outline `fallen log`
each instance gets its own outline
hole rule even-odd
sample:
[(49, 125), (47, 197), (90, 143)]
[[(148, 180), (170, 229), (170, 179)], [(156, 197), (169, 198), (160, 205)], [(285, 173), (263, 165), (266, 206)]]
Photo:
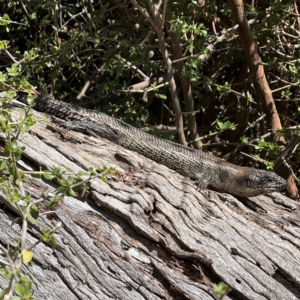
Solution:
[[(134, 152), (127, 150), (104, 139), (77, 132), (69, 131), (54, 124), (43, 114), (33, 111), (37, 124), (32, 127), (28, 137), (20, 137), (18, 142), (26, 147), (19, 164), (25, 170), (51, 169), (55, 166), (64, 167), (75, 172), (93, 167), (111, 166), (116, 169), (107, 176), (107, 184), (98, 178), (92, 179), (90, 189), (84, 197), (66, 197), (51, 214), (40, 215), (37, 226), (48, 229), (59, 220), (64, 225), (55, 235), (58, 244), (54, 250), (45, 243), (38, 244), (34, 251), (32, 265), (24, 265), (24, 271), (34, 280), (34, 299), (218, 299), (213, 290), (213, 283), (226, 282), (232, 290), (224, 299), (300, 299), (300, 204), (279, 193), (249, 198), (238, 198), (208, 190), (197, 191), (194, 183), (181, 175)], [(3, 250), (20, 232), (20, 224), (11, 222), (18, 216), (7, 207), (0, 210), (0, 243)], [(55, 182), (32, 178), (24, 187), (37, 200), (56, 186)], [(38, 241), (38, 229), (32, 225), (28, 232), (28, 247)], [(0, 276), (0, 288), (6, 287), (7, 283)], [(43, 202), (40, 207), (43, 212)]]

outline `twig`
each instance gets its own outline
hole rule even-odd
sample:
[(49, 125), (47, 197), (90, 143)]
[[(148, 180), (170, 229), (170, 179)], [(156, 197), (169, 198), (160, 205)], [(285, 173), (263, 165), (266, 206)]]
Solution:
[(84, 17), (82, 16), (82, 12), (81, 12), (77, 14), (73, 15), (69, 12), (68, 13), (68, 14), (71, 18), (66, 22), (64, 23), (62, 27), (68, 26), (67, 25), (70, 21), (74, 19), (78, 16), (79, 16), (83, 17), (83, 18), (85, 21)]
[(88, 89), (91, 82), (90, 81), (89, 79), (85, 84), (81, 91), (80, 92), (77, 96), (76, 99), (81, 99), (84, 95), (85, 97), (85, 94)]
[(236, 143), (232, 142), (233, 143), (227, 142), (219, 142), (217, 143), (204, 143), (203, 142), (202, 147), (208, 147), (223, 146), (236, 146), (240, 144)]
[(289, 82), (274, 74), (273, 75), (273, 76), (284, 83), (289, 84), (291, 86), (299, 86), (300, 84), (300, 83), (293, 83)]
[[(204, 136), (202, 136), (194, 140), (189, 142), (189, 144), (193, 143), (198, 140), (202, 140), (206, 138), (214, 136), (223, 132), (227, 130), (228, 129), (224, 129), (224, 130), (217, 131), (213, 133), (208, 134)], [(232, 125), (235, 126), (237, 125)]]
[(281, 31), (283, 35), (290, 37), (296, 40), (300, 39), (299, 38), (298, 36), (295, 36), (291, 34), (286, 32), (282, 29)]
[(275, 160), (274, 162), (274, 166), (277, 166), (281, 164), (281, 162), (287, 158), (288, 158), (295, 152), (298, 147), (300, 143), (300, 135), (295, 135), (291, 140), (284, 150), (281, 153)]
[(284, 89), (289, 88), (291, 87), (290, 83), (289, 85), (284, 86), (274, 90), (272, 90), (272, 93), (274, 93)]
[(5, 53), (9, 56), (16, 66), (17, 66), (19, 65), (27, 59), (27, 55), (19, 61), (15, 60), (15, 58), (11, 55), (9, 51), (5, 49)]
[(165, 0), (164, 3), (163, 11), (162, 16), (162, 20), (161, 27), (164, 28), (166, 17), (166, 13), (168, 0)]
[(254, 160), (262, 163), (266, 165), (268, 163), (267, 161), (253, 155), (242, 152), (239, 153)]
[(19, 62), (17, 61), (16, 61), (14, 57), (11, 55), (9, 51), (5, 49), (4, 52), (10, 57), (12, 61), (16, 64)]
[[(268, 133), (258, 138), (256, 138), (250, 141), (247, 145), (241, 144), (240, 144), (233, 150), (225, 155), (224, 158), (228, 158), (229, 156), (233, 155), (242, 147), (253, 144), (255, 142), (263, 138), (267, 137), (271, 135), (271, 132)], [(256, 119), (254, 123), (258, 123), (261, 120), (267, 115), (265, 114), (264, 114), (257, 119)], [(248, 126), (245, 130), (244, 132), (245, 132), (249, 129), (253, 127), (252, 126)]]
[(131, 0), (131, 1), (135, 7), (139, 10), (146, 19), (152, 26), (155, 29), (157, 29), (157, 27), (155, 23), (152, 18), (151, 18), (146, 10), (138, 4), (136, 0)]
[(19, 1), (21, 4), (25, 12), (27, 17), (30, 19), (30, 17), (26, 8), (22, 0), (19, 0)]
[(293, 3), (294, 9), (296, 13), (298, 25), (299, 31), (300, 29), (300, 16), (298, 10), (298, 5), (296, 0), (294, 0)]
[(151, 78), (144, 73), (138, 68), (130, 62), (123, 58), (121, 58), (122, 62), (126, 63), (125, 64), (124, 66), (127, 66), (134, 70), (139, 74), (146, 80), (150, 79)]
[(217, 37), (218, 34), (216, 30), (215, 23), (213, 20), (212, 25), (213, 32)]
[(183, 112), (182, 111), (182, 115), (186, 115), (200, 113), (200, 110), (195, 110), (197, 111)]
[(148, 88), (151, 84), (152, 81), (152, 83), (156, 82), (156, 84), (161, 84), (164, 80), (164, 78), (162, 77), (157, 78), (147, 79), (142, 82), (137, 83), (130, 86), (128, 87), (131, 89), (135, 89), (133, 90), (140, 89), (144, 89)]
[[(225, 87), (227, 88), (225, 89), (228, 89), (228, 92), (231, 92), (238, 96), (248, 99), (248, 97), (243, 93), (238, 92), (230, 88)], [(198, 84), (209, 85), (217, 87), (221, 87), (226, 88), (222, 86), (223, 85), (213, 83), (211, 82), (197, 81), (200, 83)], [(195, 80), (190, 80), (193, 81)], [(252, 102), (254, 102), (253, 100)]]

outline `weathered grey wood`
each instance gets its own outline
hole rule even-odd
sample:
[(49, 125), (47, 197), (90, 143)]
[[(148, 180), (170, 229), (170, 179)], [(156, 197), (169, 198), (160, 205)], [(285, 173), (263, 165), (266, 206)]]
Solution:
[[(42, 114), (34, 113), (36, 119), (40, 119), (27, 138), (21, 137), (19, 142), (26, 146), (22, 166), (27, 169), (50, 168), (54, 166), (66, 166), (76, 172), (90, 167), (115, 166), (117, 171), (109, 175), (107, 185), (99, 179), (93, 179), (89, 194), (83, 199), (68, 197), (59, 206), (52, 215), (40, 217), (39, 226), (45, 228), (58, 221), (63, 222), (63, 228), (56, 234), (57, 246), (53, 252), (46, 244), (39, 244), (34, 251), (33, 265), (25, 267), (35, 281), (34, 299), (214, 299), (212, 284), (224, 281), (231, 286), (232, 292), (227, 298), (236, 299), (299, 299), (300, 295), (300, 228), (300, 208), (298, 203), (278, 194), (245, 199), (237, 199), (230, 195), (206, 191), (198, 192), (192, 182), (177, 173), (142, 156), (113, 144), (106, 140), (63, 129), (49, 122)], [(18, 224), (10, 225), (16, 215), (8, 209), (0, 211), (0, 244), (2, 248), (21, 232)], [(55, 184), (32, 178), (25, 187), (35, 198), (40, 198), (48, 189), (52, 189)], [(29, 228), (28, 247), (37, 240), (37, 228)], [(5, 284), (1, 278), (0, 287), (4, 288)]]

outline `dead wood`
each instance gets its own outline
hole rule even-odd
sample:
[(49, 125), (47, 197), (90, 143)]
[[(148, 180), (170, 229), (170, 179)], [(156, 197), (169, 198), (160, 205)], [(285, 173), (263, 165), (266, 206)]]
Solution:
[[(299, 204), (278, 193), (266, 196), (237, 199), (230, 195), (207, 191), (197, 192), (194, 183), (173, 171), (134, 152), (122, 148), (106, 140), (63, 129), (49, 122), (43, 114), (34, 112), (35, 119), (41, 120), (31, 129), (28, 138), (20, 137), (20, 143), (27, 146), (20, 164), (25, 170), (49, 169), (55, 166), (65, 166), (77, 172), (92, 167), (114, 166), (117, 170), (108, 176), (108, 184), (98, 179), (93, 179), (90, 191), (84, 198), (67, 197), (52, 214), (41, 216), (38, 225), (44, 229), (61, 220), (63, 227), (56, 233), (57, 247), (53, 251), (47, 244), (41, 243), (35, 248), (32, 266), (23, 266), (34, 281), (34, 293), (35, 299), (188, 299), (217, 299), (213, 292), (212, 283), (226, 282), (233, 290), (226, 299), (299, 299), (300, 295), (300, 212)], [(11, 225), (16, 215), (6, 207), (0, 210), (0, 244), (2, 248), (14, 243), (12, 239), (20, 234), (20, 224)], [(25, 187), (37, 200), (49, 189), (53, 189), (55, 183), (32, 178)], [(38, 229), (32, 226), (29, 230), (28, 247), (37, 241)], [(6, 287), (6, 283), (0, 276), (0, 288)]]

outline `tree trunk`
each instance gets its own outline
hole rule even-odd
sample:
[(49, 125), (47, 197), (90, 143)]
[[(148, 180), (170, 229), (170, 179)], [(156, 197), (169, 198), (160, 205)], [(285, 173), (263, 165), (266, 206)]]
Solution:
[[(25, 170), (50, 169), (54, 166), (65, 166), (75, 171), (86, 170), (90, 167), (114, 166), (117, 170), (108, 175), (108, 183), (93, 178), (89, 192), (84, 199), (67, 197), (51, 215), (40, 215), (38, 225), (45, 229), (60, 220), (64, 226), (56, 233), (57, 245), (53, 251), (47, 244), (41, 243), (35, 248), (32, 266), (24, 265), (24, 270), (29, 273), (34, 282), (34, 295), (36, 300), (49, 299), (57, 300), (74, 299), (217, 299), (213, 292), (212, 283), (226, 282), (233, 290), (225, 299), (299, 299), (300, 295), (300, 231), (300, 204), (278, 193), (258, 197), (237, 199), (230, 195), (207, 190), (198, 192), (194, 183), (173, 171), (134, 152), (127, 150), (104, 139), (66, 130), (48, 121), (44, 115), (34, 112), (35, 119), (41, 120), (32, 128), (29, 137), (20, 137), (20, 143), (25, 145), (26, 149), (20, 163)], [(11, 225), (16, 216), (9, 208), (0, 211), (0, 247), (6, 247), (8, 243), (14, 243), (12, 239), (20, 234), (20, 227), (18, 223)], [(24, 188), (36, 198), (41, 198), (46, 191), (53, 188), (54, 183), (31, 178)], [(37, 242), (37, 229), (32, 226), (29, 230), (27, 247)], [(6, 287), (7, 283), (0, 276), (0, 288)]]
[[(260, 57), (256, 43), (254, 39), (245, 14), (243, 0), (228, 0), (230, 5), (235, 23), (239, 25), (239, 34), (244, 51), (246, 55), (248, 64), (252, 77), (252, 81), (265, 114), (268, 126), (271, 130), (281, 129), (282, 127), (281, 123), (273, 97), (272, 92), (267, 81), (261, 57)], [(283, 164), (282, 168), (284, 176), (287, 180), (287, 187), (292, 197), (298, 198), (299, 194), (295, 180), (290, 168)], [(280, 136), (278, 139), (279, 144), (283, 147), (284, 137)]]

